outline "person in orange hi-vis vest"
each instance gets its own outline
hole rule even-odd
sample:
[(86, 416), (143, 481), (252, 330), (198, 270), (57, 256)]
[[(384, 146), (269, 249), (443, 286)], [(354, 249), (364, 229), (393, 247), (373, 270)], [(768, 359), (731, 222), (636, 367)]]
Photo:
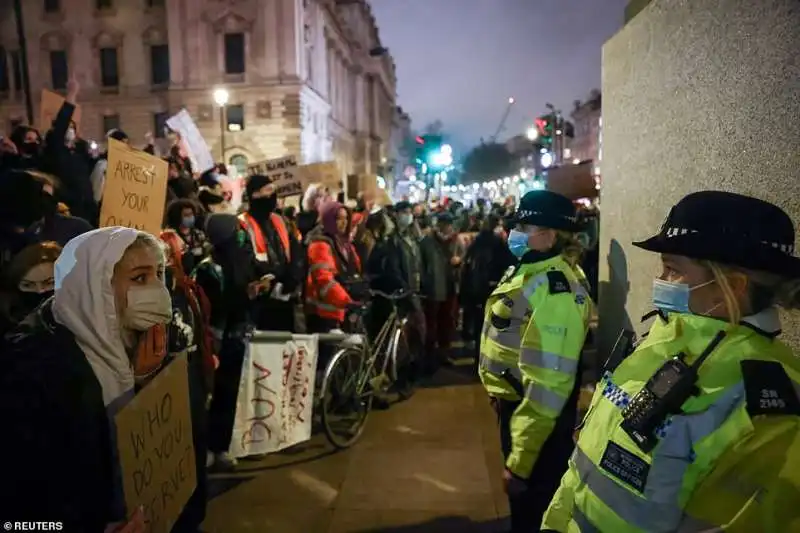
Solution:
[(307, 249), (308, 271), (306, 282), (307, 326), (310, 333), (322, 333), (341, 327), (344, 320), (347, 307), (366, 297), (366, 285), (361, 278), (361, 264), (356, 250), (350, 239), (351, 216), (347, 209), (338, 202), (329, 202), (322, 207), (321, 214), (322, 231), (312, 237)]
[(258, 267), (258, 273), (262, 278), (269, 276), (273, 278), (270, 291), (261, 294), (253, 303), (253, 314), (256, 327), (260, 330), (285, 331), (294, 331), (294, 304), (296, 300), (296, 293), (303, 277), (302, 256), (296, 239), (289, 233), (285, 220), (276, 212), (277, 200), (275, 187), (267, 176), (257, 174), (248, 178), (245, 190), (249, 205), (248, 210), (239, 216), (243, 228), (248, 232)]

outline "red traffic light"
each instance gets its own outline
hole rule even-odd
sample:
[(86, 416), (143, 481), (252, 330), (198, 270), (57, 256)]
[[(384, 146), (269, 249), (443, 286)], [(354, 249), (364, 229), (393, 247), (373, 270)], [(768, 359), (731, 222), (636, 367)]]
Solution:
[(415, 140), (417, 144), (425, 144), (425, 140), (421, 137), (420, 136), (416, 136)]
[(540, 133), (544, 134), (547, 128), (548, 124), (547, 120), (546, 120), (542, 118), (536, 118), (535, 121), (536, 126)]

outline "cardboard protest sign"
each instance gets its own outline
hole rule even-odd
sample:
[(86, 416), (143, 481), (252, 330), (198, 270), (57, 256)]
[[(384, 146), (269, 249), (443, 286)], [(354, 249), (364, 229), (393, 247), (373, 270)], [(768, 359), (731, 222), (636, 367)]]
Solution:
[(342, 176), (337, 164), (332, 161), (326, 162), (309, 164), (300, 166), (297, 171), (301, 178), (304, 188), (312, 183), (319, 183), (331, 190), (338, 190), (341, 188)]
[(318, 345), (317, 335), (295, 335), (287, 342), (273, 342), (251, 341), (247, 349), (241, 377), (232, 437), (229, 453), (236, 458), (274, 452), (308, 440), (311, 436), (313, 393), (315, 385)]
[(122, 226), (139, 229), (157, 236), (161, 231), (165, 206), (168, 169), (167, 161), (138, 150), (130, 148), (127, 144), (108, 138), (108, 163), (102, 201), (100, 220), (100, 227), (115, 226)]
[[(52, 127), (52, 123), (65, 101), (65, 98), (54, 92), (43, 88), (41, 96), (38, 128), (43, 134)], [(72, 118), (76, 125), (77, 130), (80, 131), (81, 113), (81, 107), (76, 105)]]
[(186, 109), (182, 109), (179, 113), (167, 119), (166, 123), (172, 130), (179, 133), (186, 149), (194, 172), (204, 172), (214, 167), (215, 162), (206, 142), (193, 120)]
[(148, 384), (115, 417), (116, 433), (126, 506), (129, 514), (139, 506), (143, 507), (148, 533), (169, 533), (194, 490), (197, 482), (188, 386), (188, 366), (186, 356), (179, 356), (164, 369)]
[(358, 178), (359, 184), (359, 191), (363, 191), (365, 194), (369, 194), (373, 196), (377, 193), (378, 189), (377, 180), (377, 175), (360, 174)]
[(281, 198), (289, 196), (303, 194), (304, 184), (297, 171), (298, 165), (295, 156), (287, 156), (285, 157), (268, 160), (248, 165), (247, 172), (249, 176), (258, 174), (267, 176), (271, 179), (276, 191), (276, 197)]

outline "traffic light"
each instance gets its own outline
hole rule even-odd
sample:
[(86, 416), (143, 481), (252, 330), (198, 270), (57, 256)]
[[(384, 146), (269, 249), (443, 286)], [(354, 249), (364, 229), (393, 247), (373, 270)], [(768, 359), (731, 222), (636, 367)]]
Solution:
[(442, 136), (438, 135), (422, 135), (415, 138), (417, 146), (416, 153), (416, 158), (422, 174), (426, 173), (426, 169), (437, 170), (435, 169), (446, 167), (452, 164), (452, 150), (448, 145), (444, 144)]
[(550, 151), (553, 144), (554, 124), (554, 118), (551, 114), (547, 116), (540, 117), (535, 120), (536, 127), (539, 133), (538, 140), (542, 147)]

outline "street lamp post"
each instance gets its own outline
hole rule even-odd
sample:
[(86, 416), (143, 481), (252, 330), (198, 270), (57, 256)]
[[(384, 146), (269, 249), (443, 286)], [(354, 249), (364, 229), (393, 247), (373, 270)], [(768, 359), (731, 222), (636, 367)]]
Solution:
[(226, 165), (225, 156), (226, 149), (225, 146), (225, 107), (229, 100), (229, 92), (223, 88), (214, 89), (213, 97), (215, 102), (220, 108), (220, 151), (221, 161), (223, 165)]

